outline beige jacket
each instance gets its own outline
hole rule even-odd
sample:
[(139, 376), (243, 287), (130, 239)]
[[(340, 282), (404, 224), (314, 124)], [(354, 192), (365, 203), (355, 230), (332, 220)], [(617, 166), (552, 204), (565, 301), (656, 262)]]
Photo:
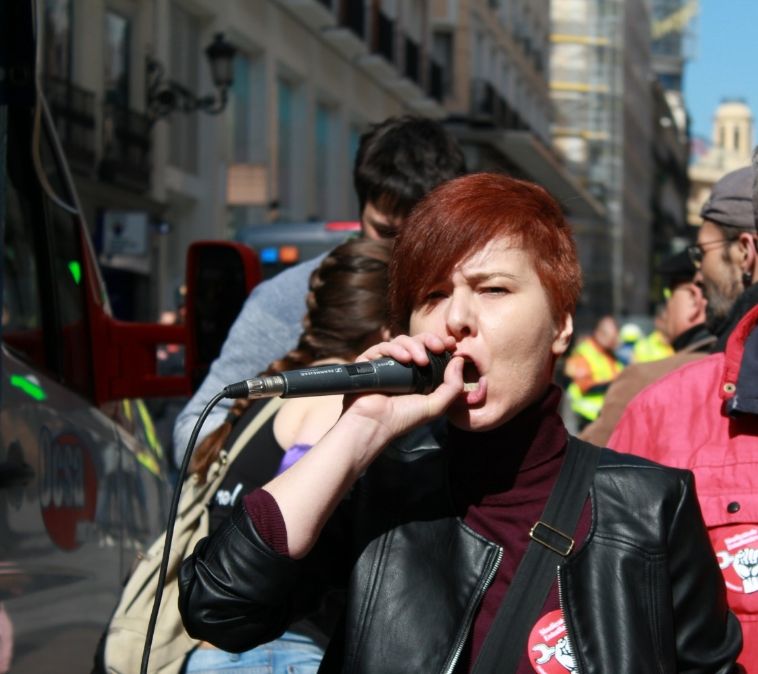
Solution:
[(643, 389), (674, 370), (690, 362), (706, 356), (708, 352), (698, 351), (706, 345), (713, 342), (716, 338), (709, 338), (705, 340), (699, 340), (669, 357), (655, 361), (633, 364), (624, 369), (611, 385), (607, 391), (602, 409), (598, 418), (582, 430), (578, 437), (583, 440), (602, 447), (606, 446), (607, 442), (620, 419), (628, 403)]

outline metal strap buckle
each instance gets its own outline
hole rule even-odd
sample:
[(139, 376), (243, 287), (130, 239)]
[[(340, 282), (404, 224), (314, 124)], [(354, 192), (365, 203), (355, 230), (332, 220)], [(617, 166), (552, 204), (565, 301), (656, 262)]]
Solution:
[[(529, 535), (531, 539), (560, 555), (566, 557), (571, 553), (574, 547), (575, 543), (574, 539), (551, 526), (541, 521), (537, 521), (530, 530)], [(543, 527), (548, 531), (539, 531)], [(557, 546), (564, 545), (563, 549)]]

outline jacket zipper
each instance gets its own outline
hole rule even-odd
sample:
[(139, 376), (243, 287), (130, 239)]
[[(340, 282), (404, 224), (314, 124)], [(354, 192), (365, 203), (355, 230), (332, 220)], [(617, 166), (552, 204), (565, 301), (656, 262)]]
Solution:
[[(479, 605), (478, 601), (472, 604), (465, 618), (458, 642), (456, 643), (452, 659), (448, 667), (444, 670), (442, 674), (452, 674), (456, 666), (466, 642), (476, 609)], [(490, 585), (497, 572), (504, 553), (503, 548), (499, 546), (494, 563), (482, 587), (480, 598)]]
[(558, 591), (559, 607), (563, 618), (567, 636), (570, 644), (576, 668), (574, 669), (575, 674), (582, 674), (582, 670), (576, 649), (575, 648), (575, 641), (570, 631), (569, 623), (566, 617), (567, 615), (564, 600), (561, 578), (561, 572), (562, 568), (559, 564), (557, 567), (557, 581)]

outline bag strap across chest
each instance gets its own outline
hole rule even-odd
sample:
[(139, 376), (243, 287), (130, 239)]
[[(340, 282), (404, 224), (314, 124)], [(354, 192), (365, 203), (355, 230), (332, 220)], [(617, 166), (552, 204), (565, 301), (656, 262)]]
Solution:
[(472, 670), (473, 674), (508, 674), (515, 672), (523, 656), (529, 634), (543, 607), (551, 587), (556, 579), (557, 568), (575, 548), (574, 533), (593, 481), (600, 453), (599, 448), (570, 436), (565, 456), (556, 482), (541, 517), (530, 530), (530, 541), (503, 602), (500, 606)]

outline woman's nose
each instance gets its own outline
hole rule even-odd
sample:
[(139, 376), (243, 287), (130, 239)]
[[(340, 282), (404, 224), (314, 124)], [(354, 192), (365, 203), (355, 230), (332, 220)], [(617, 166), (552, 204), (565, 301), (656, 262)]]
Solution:
[(476, 324), (473, 308), (469, 297), (464, 293), (456, 293), (454, 292), (450, 299), (446, 318), (447, 328), (450, 334), (457, 339), (473, 334), (475, 332)]

